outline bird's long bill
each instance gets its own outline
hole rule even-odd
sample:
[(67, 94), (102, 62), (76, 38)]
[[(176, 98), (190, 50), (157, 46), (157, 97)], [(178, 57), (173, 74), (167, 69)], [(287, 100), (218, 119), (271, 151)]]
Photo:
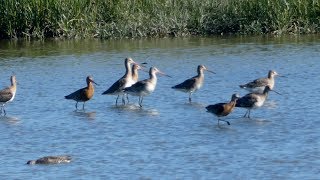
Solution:
[(98, 85), (95, 81), (91, 80), (90, 79), (91, 82), (99, 86), (99, 83)]
[(270, 90), (280, 95), (282, 95), (282, 94), (274, 90)]
[(172, 78), (172, 76), (166, 74), (160, 71), (158, 71), (158, 73), (164, 76)]
[(149, 63), (146, 62), (143, 62), (143, 64), (142, 62), (140, 66), (143, 67), (147, 67), (145, 66)]
[(287, 78), (287, 76), (277, 74), (279, 75), (276, 76), (281, 77)]
[(215, 72), (207, 69), (206, 71), (207, 71), (213, 74), (217, 74)]

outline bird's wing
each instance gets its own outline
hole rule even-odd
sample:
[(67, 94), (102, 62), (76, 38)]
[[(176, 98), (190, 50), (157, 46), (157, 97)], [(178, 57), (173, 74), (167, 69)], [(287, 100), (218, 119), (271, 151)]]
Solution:
[(245, 87), (252, 88), (264, 86), (267, 86), (268, 84), (268, 79), (266, 78), (259, 78), (261, 79), (257, 79), (244, 85)]
[(80, 100), (82, 96), (83, 98), (84, 94), (85, 96), (86, 88), (82, 88), (64, 97), (67, 99), (69, 99)]
[(0, 91), (0, 102), (6, 102), (10, 100), (13, 96), (13, 95), (9, 87), (7, 88), (6, 88)]
[(224, 110), (223, 105), (226, 103), (216, 103), (218, 104), (210, 105), (206, 107), (207, 111), (215, 114), (221, 114)]
[(174, 89), (190, 89), (194, 87), (195, 85), (196, 80), (193, 76), (193, 78), (188, 79), (181, 83), (172, 87)]
[(254, 93), (250, 93), (238, 99), (236, 103), (236, 107), (251, 107), (255, 102), (256, 104), (257, 100)]
[(121, 78), (117, 81), (109, 88), (104, 92), (101, 94), (110, 94), (114, 93), (118, 91), (122, 91), (125, 87), (126, 82), (125, 78)]
[(147, 80), (141, 80), (143, 81), (138, 81), (138, 82), (134, 84), (130, 87), (125, 88), (125, 92), (138, 92), (142, 91), (145, 87), (147, 82)]

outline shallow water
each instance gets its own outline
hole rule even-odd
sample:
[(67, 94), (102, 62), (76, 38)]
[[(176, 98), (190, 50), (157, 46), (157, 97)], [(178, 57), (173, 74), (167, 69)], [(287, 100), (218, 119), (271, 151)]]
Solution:
[[(319, 36), (291, 36), (274, 38), (262, 37), (228, 37), (103, 41), (96, 40), (84, 41), (9, 42), (0, 41), (0, 88), (9, 85), (9, 76), (14, 72), (19, 83), (16, 97), (13, 102), (6, 106), (7, 116), (0, 118), (0, 147), (1, 151), (0, 176), (6, 179), (26, 179), (30, 178), (55, 179), (59, 178), (90, 179), (268, 179), (318, 179), (320, 172), (320, 140), (319, 98), (320, 40)], [(142, 110), (138, 106), (138, 97), (130, 97), (130, 105), (115, 107), (115, 96), (104, 96), (100, 94), (124, 74), (123, 59), (129, 56), (139, 63), (148, 62), (148, 67), (155, 66), (172, 77), (158, 77), (158, 84), (154, 93), (144, 98)], [(275, 90), (281, 93), (281, 96), (271, 92), (265, 106), (251, 112), (252, 119), (242, 118), (245, 109), (237, 109), (227, 118), (231, 125), (222, 122), (218, 127), (216, 117), (206, 112), (205, 107), (210, 104), (229, 101), (233, 93), (237, 92), (244, 96), (247, 92), (238, 88), (239, 85), (259, 77), (265, 77), (269, 69), (273, 69), (285, 77), (277, 77)], [(202, 63), (217, 74), (205, 73), (205, 85), (193, 95), (193, 103), (188, 104), (188, 95), (169, 88), (196, 74), (196, 66)], [(96, 86), (95, 96), (85, 106), (86, 111), (75, 111), (75, 102), (63, 99), (65, 95), (85, 86), (85, 77), (91, 74), (100, 86)], [(44, 156), (67, 154), (73, 156), (73, 163), (48, 166), (30, 166), (24, 164), (29, 160)], [(140, 72), (140, 80), (148, 77), (148, 73)]]

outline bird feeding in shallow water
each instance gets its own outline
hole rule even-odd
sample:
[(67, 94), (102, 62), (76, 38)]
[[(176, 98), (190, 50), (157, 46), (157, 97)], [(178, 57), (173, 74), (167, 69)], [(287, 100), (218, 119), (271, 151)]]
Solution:
[(130, 58), (126, 58), (124, 62), (126, 71), (124, 76), (122, 77), (118, 80), (110, 87), (105, 91), (101, 94), (104, 95), (115, 95), (117, 96), (116, 101), (116, 106), (118, 103), (118, 99), (121, 94), (122, 96), (122, 103), (125, 104), (125, 100), (124, 97), (125, 95), (124, 90), (126, 87), (130, 87), (133, 83), (134, 85), (134, 81), (132, 78), (132, 73), (131, 64), (138, 64), (135, 62)]
[(66, 96), (65, 95), (65, 99), (70, 99), (76, 101), (76, 105), (75, 106), (77, 110), (78, 101), (79, 102), (83, 102), (83, 111), (84, 109), (85, 102), (89, 100), (93, 97), (94, 93), (94, 88), (93, 83), (97, 85), (99, 84), (95, 83), (92, 76), (87, 76), (86, 80), (87, 86), (87, 87), (82, 88)]
[(6, 115), (5, 106), (7, 103), (13, 101), (13, 100), (15, 97), (16, 92), (17, 88), (17, 86), (16, 75), (15, 77), (14, 75), (10, 77), (11, 82), (11, 86), (5, 88), (1, 90), (0, 91), (0, 103), (1, 107), (0, 114), (1, 116), (3, 112), (4, 115)]
[(202, 87), (204, 80), (204, 71), (207, 71), (212, 73), (215, 74), (213, 71), (209, 70), (203, 65), (199, 65), (197, 68), (197, 75), (193, 77), (188, 79), (181, 83), (172, 87), (173, 89), (184, 92), (189, 93), (189, 102), (193, 101), (191, 99), (192, 92), (193, 93), (195, 92)]
[(256, 79), (251, 82), (241, 85), (239, 87), (249, 91), (251, 92), (258, 93), (262, 94), (266, 86), (269, 86), (270, 89), (273, 90), (275, 83), (275, 78), (276, 76), (280, 76), (276, 71), (272, 70), (271, 69), (268, 73), (268, 77), (264, 78), (262, 78)]
[(139, 96), (139, 103), (140, 107), (142, 107), (143, 96), (147, 96), (150, 94), (155, 90), (157, 83), (157, 78), (156, 74), (158, 74), (158, 73), (165, 76), (172, 77), (170, 76), (165, 74), (155, 67), (151, 67), (149, 71), (149, 75), (150, 77), (151, 78), (140, 81), (139, 81), (130, 87), (124, 89), (124, 92), (134, 96)]
[(219, 103), (212, 105), (210, 105), (206, 107), (207, 111), (217, 116), (218, 118), (218, 126), (220, 121), (225, 121), (229, 126), (230, 124), (230, 122), (222, 119), (220, 118), (229, 115), (233, 110), (235, 106), (238, 99), (239, 99), (239, 95), (237, 94), (233, 94), (231, 98), (231, 101), (227, 103)]
[(71, 162), (72, 159), (71, 156), (64, 155), (62, 156), (47, 156), (40, 158), (36, 160), (30, 160), (26, 163), (31, 165), (38, 164), (46, 164), (44, 165), (53, 164), (67, 163)]
[(273, 91), (277, 93), (277, 94), (281, 94), (273, 90), (271, 90), (269, 86), (266, 86), (262, 94), (258, 93), (251, 93), (247, 94), (244, 96), (238, 99), (236, 103), (236, 107), (246, 108), (247, 110), (247, 111), (243, 117), (247, 117), (250, 118), (250, 113), (252, 109), (255, 109), (260, 107), (263, 106), (264, 103), (268, 96), (269, 91)]

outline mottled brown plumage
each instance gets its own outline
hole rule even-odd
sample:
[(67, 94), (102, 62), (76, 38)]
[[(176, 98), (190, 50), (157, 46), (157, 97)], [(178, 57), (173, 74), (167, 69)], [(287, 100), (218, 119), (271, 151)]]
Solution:
[(268, 77), (264, 78), (261, 78), (254, 80), (253, 81), (243, 85), (240, 85), (239, 87), (247, 90), (254, 93), (258, 93), (262, 94), (266, 86), (269, 86), (271, 90), (274, 88), (275, 82), (275, 77), (279, 75), (278, 74), (276, 71), (272, 70), (271, 69), (268, 73)]

